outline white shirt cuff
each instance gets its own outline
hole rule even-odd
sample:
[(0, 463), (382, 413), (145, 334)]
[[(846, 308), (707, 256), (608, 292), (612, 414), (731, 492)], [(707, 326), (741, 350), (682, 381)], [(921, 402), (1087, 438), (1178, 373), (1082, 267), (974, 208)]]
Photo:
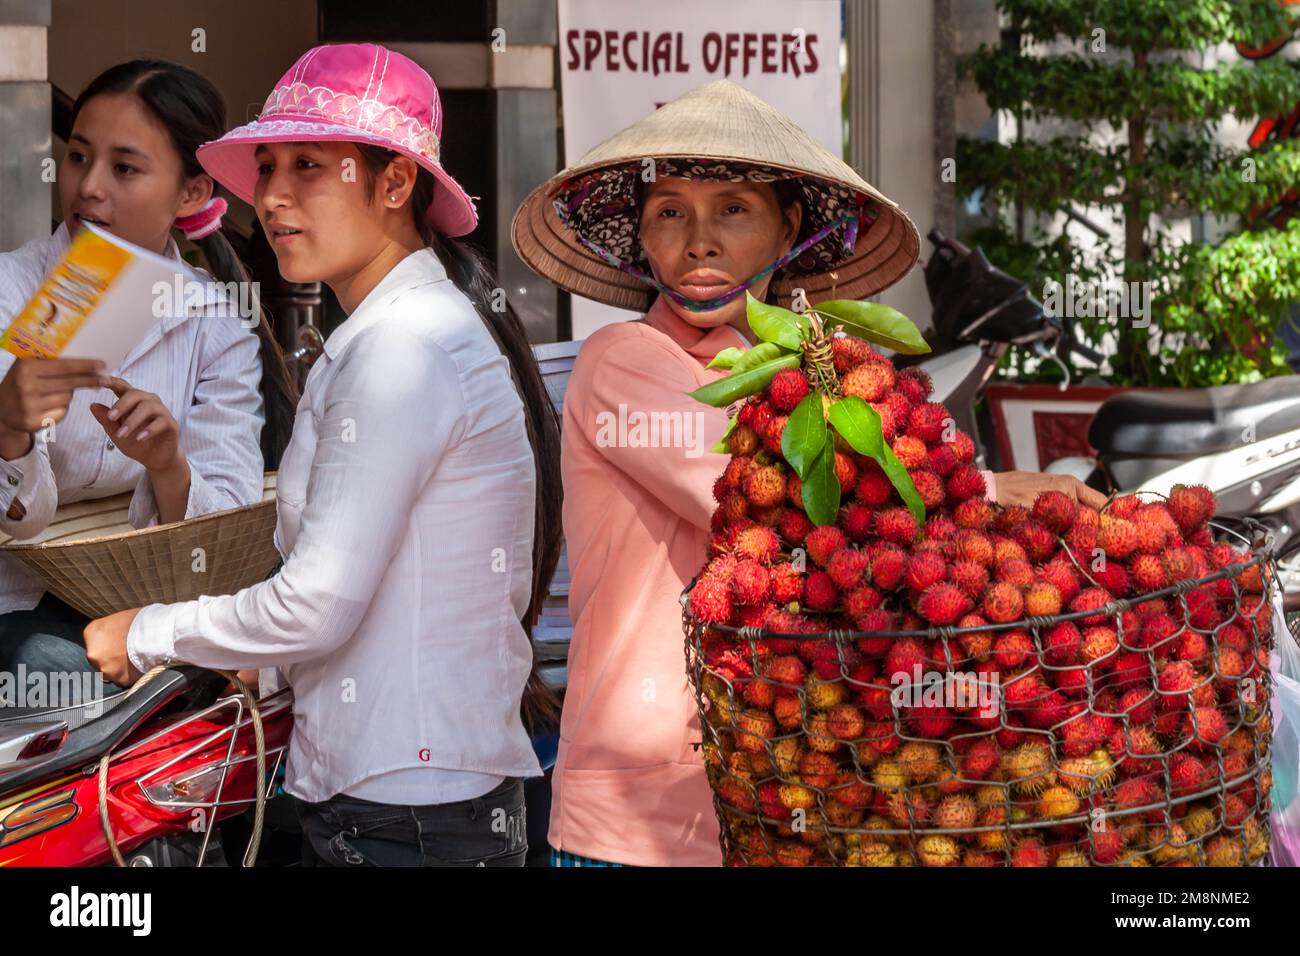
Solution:
[(38, 444), (41, 439), (37, 436), (33, 436), (32, 446), (26, 454), (13, 460), (0, 459), (0, 474), (3, 478), (0, 482), (0, 511), (7, 511), (14, 498), (26, 495), (34, 489), (40, 465)]
[(152, 604), (142, 608), (131, 623), (127, 640), (127, 654), (132, 665), (143, 674), (157, 664), (174, 660), (175, 627), (174, 616), (175, 605)]
[(996, 481), (994, 472), (990, 470), (981, 470), (980, 473), (984, 478), (986, 485), (986, 493), (985, 498), (990, 501), (996, 502)]

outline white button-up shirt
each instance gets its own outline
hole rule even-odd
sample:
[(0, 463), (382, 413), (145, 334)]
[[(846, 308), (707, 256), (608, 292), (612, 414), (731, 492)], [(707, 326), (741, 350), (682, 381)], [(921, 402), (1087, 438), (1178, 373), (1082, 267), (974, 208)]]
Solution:
[(507, 363), (470, 301), (457, 289), (432, 251), (424, 249), (402, 260), (331, 335), (308, 377), (278, 478), (276, 544), (285, 561), (275, 577), (231, 595), (143, 608), (130, 629), (127, 654), (142, 672), (159, 661), (180, 660), (215, 668), (278, 667), (293, 689), (295, 723), (287, 761), (286, 790), (316, 803), (339, 793), (395, 804), (443, 803), (482, 795), (504, 776), (537, 776), (541, 771), (518, 711), (531, 663), (531, 643), (520, 621), (530, 599), (535, 484), (534, 463), (523, 408)]
[[(263, 466), (259, 440), (264, 417), (259, 386), (261, 371), (258, 337), (225, 304), (219, 288), (207, 285), (210, 276), (185, 264), (171, 239), (165, 251), (188, 279), (204, 283), (204, 302), (185, 311), (185, 302), (152, 326), (112, 373), (136, 388), (157, 394), (180, 425), (180, 443), (191, 467), (186, 519), (262, 500)], [(111, 407), (117, 400), (111, 389), (75, 389), (66, 418), (35, 435), (32, 449), (20, 458), (0, 461), (0, 530), (19, 539), (34, 537), (50, 523), (58, 505), (134, 491), (129, 510), (129, 523), (138, 528), (158, 523), (158, 511), (147, 469), (119, 451), (88, 409), (94, 401)], [(8, 324), (26, 304), (70, 244), (65, 224), (49, 236), (0, 255), (0, 328)], [(35, 607), (46, 587), (12, 555), (0, 554), (0, 613)], [(15, 497), (27, 509), (20, 520), (9, 520), (7, 512)], [(0, 350), (0, 377), (6, 374), (16, 359), (10, 352)]]

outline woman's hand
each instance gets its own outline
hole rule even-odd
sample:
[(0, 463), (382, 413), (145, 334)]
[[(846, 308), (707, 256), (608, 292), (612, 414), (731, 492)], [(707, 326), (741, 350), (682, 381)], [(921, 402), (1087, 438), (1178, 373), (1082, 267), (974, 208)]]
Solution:
[(130, 662), (127, 652), (127, 639), (131, 625), (140, 609), (132, 608), (90, 621), (86, 626), (83, 633), (88, 658), (91, 664), (103, 673), (108, 680), (124, 688), (133, 684), (143, 676)]
[(83, 387), (102, 388), (109, 380), (103, 373), (104, 362), (94, 359), (67, 359), (17, 358), (0, 381), (0, 456), (10, 460), (20, 457), (32, 448), (32, 434), (48, 425), (62, 420), (66, 415), (75, 389)]
[(1083, 505), (1099, 509), (1107, 500), (1105, 495), (1081, 482), (1073, 476), (1021, 471), (995, 473), (995, 487), (998, 504), (1005, 506), (1019, 505), (1029, 508), (1040, 494), (1049, 491), (1059, 491)]
[(121, 378), (111, 377), (105, 383), (119, 398), (111, 408), (99, 403), (91, 403), (90, 410), (109, 437), (123, 454), (141, 464), (152, 473), (174, 472), (185, 459), (179, 443), (179, 425), (157, 394), (133, 388)]
[[(247, 686), (255, 699), (259, 697), (259, 689), (260, 671), (256, 669), (237, 670), (237, 675), (242, 682)], [(227, 685), (230, 693), (239, 693), (233, 682)]]

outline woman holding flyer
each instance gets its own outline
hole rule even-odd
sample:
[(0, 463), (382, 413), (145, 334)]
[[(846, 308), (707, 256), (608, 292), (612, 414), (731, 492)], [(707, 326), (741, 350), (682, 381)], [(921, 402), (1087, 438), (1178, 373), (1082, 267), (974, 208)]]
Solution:
[(520, 711), (545, 699), (526, 628), (541, 604), (559, 549), (558, 423), (520, 321), (512, 311), (492, 309), (495, 280), (477, 256), (451, 238), (473, 231), (478, 218), (471, 200), (440, 164), (441, 112), (435, 85), (413, 61), (374, 44), (341, 44), (311, 49), (279, 80), (258, 119), (198, 151), (205, 170), (254, 207), (287, 279), (328, 282), (347, 314), (311, 371), (279, 477), (277, 543), (285, 561), (275, 577), (232, 595), (126, 611), (94, 621), (85, 630), (91, 659), (113, 680), (129, 684), (158, 662), (181, 660), (216, 668), (279, 667), (294, 691), (294, 721), (285, 786), (300, 801), (306, 865), (522, 865), (526, 851), (522, 777), (541, 774)]
[[(95, 78), (74, 102), (72, 133), (57, 176), (65, 222), (49, 237), (0, 255), (0, 323), (14, 319), (87, 222), (176, 263), (178, 272), (203, 295), (203, 306), (186, 311), (184, 301), (172, 304), (114, 370), (84, 358), (17, 358), (0, 350), (0, 531), (19, 539), (32, 537), (48, 526), (58, 505), (133, 491), (128, 520), (136, 527), (180, 520), (260, 501), (263, 488), (263, 446), (277, 459), (291, 427), (296, 392), (264, 316), (255, 315), (255, 329), (237, 315), (209, 276), (185, 265), (171, 233), (174, 228), (199, 245), (219, 281), (247, 283), (247, 274), (219, 229), (225, 201), (212, 198), (213, 182), (194, 158), (197, 146), (224, 130), (224, 105), (213, 84), (188, 68), (167, 61), (137, 60), (114, 66)], [(89, 671), (81, 634), (88, 619), (44, 590), (42, 583), (13, 557), (0, 554), (0, 671)]]
[[(701, 404), (687, 394), (726, 373), (706, 366), (724, 349), (753, 346), (744, 293), (789, 303), (794, 287), (805, 287), (809, 300), (869, 297), (902, 278), (917, 260), (917, 231), (902, 211), (778, 111), (732, 82), (719, 81), (689, 92), (591, 150), (580, 162), (534, 190), (516, 214), (512, 233), (517, 252), (536, 271), (574, 294), (646, 313), (641, 320), (607, 325), (585, 340), (565, 393), (563, 428), (564, 527), (570, 565), (570, 609), (574, 626), (549, 829), (553, 866), (704, 866), (722, 863), (713, 800), (696, 744), (702, 739), (696, 704), (686, 680), (679, 597), (709, 546), (714, 485), (729, 459), (707, 452), (727, 429), (728, 412)], [(639, 415), (699, 423), (692, 442), (611, 441), (601, 422), (623, 407)], [(1004, 503), (1024, 501), (1053, 486), (1097, 504), (1103, 496), (1064, 476), (985, 472), (986, 494)]]

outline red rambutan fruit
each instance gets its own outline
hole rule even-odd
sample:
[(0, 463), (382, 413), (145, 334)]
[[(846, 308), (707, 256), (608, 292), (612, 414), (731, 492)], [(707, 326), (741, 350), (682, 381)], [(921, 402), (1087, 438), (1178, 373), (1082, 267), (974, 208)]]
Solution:
[(945, 502), (945, 487), (943, 479), (934, 472), (923, 468), (911, 471), (909, 475), (918, 494), (927, 512), (937, 509)]
[[(994, 515), (994, 510), (991, 503), (981, 497), (970, 497), (957, 504), (953, 511), (953, 519), (959, 528), (967, 528), (975, 530), (984, 531), (991, 525)], [(951, 493), (951, 478), (949, 489)]]
[(778, 371), (768, 386), (769, 401), (778, 412), (787, 414), (794, 410), (809, 392), (810, 388), (806, 375), (801, 370), (791, 368)]
[(948, 477), (946, 483), (946, 490), (949, 497), (954, 501), (960, 502), (970, 499), (983, 499), (987, 491), (987, 486), (984, 478), (979, 469), (970, 464), (960, 464)]
[(928, 462), (928, 449), (924, 441), (913, 435), (903, 435), (893, 440), (891, 448), (895, 456), (909, 471), (917, 469)]
[(910, 510), (904, 507), (896, 507), (882, 510), (876, 513), (875, 532), (880, 538), (898, 545), (909, 545), (915, 540), (917, 533), (917, 523)]
[(933, 390), (933, 384), (929, 375), (924, 369), (917, 366), (911, 366), (898, 372), (896, 376), (896, 387), (906, 395), (911, 402), (918, 404), (926, 402)]
[(834, 553), (827, 566), (827, 570), (832, 580), (841, 591), (851, 590), (859, 584), (867, 567), (867, 557), (860, 551), (854, 548), (844, 547)]
[(816, 526), (806, 534), (804, 545), (808, 556), (817, 566), (825, 569), (828, 565), (833, 555), (847, 544), (847, 539), (843, 531), (832, 525)]
[(843, 375), (865, 362), (878, 360), (880, 358), (866, 341), (846, 335), (837, 335), (832, 338), (831, 343), (833, 364), (837, 373)]
[(989, 577), (987, 569), (980, 563), (968, 560), (959, 560), (952, 565), (949, 572), (949, 580), (973, 600), (979, 599), (989, 584)]
[(878, 402), (885, 396), (886, 392), (894, 386), (895, 374), (892, 365), (888, 361), (879, 360), (864, 362), (846, 372), (839, 380), (841, 392), (846, 396), (855, 396), (869, 403)]
[(955, 586), (943, 581), (930, 586), (922, 593), (917, 603), (918, 613), (931, 624), (940, 625), (951, 624), (971, 609), (972, 605), (970, 598)]
[(830, 575), (826, 572), (818, 570), (809, 573), (805, 582), (805, 590), (804, 603), (810, 609), (816, 611), (826, 611), (835, 607), (839, 600), (839, 591)]
[(762, 507), (779, 504), (784, 500), (786, 492), (785, 476), (781, 468), (775, 464), (753, 468), (746, 476), (744, 484), (745, 495), (753, 505)]
[(732, 612), (731, 594), (729, 582), (714, 578), (703, 578), (697, 582), (690, 595), (689, 602), (692, 613), (697, 620), (706, 623), (728, 623)]
[(749, 605), (760, 604), (768, 598), (771, 592), (771, 582), (769, 570), (761, 563), (752, 559), (739, 561), (732, 576), (732, 591), (737, 603)]
[(908, 558), (903, 571), (903, 579), (905, 584), (914, 591), (922, 591), (931, 585), (944, 580), (948, 571), (948, 565), (941, 555), (932, 551), (921, 551)]
[(743, 558), (751, 558), (763, 563), (770, 563), (780, 551), (780, 542), (776, 533), (770, 528), (759, 526), (740, 529), (733, 537), (733, 548), (737, 556)]
[(894, 493), (894, 489), (890, 479), (877, 467), (866, 469), (859, 478), (855, 491), (857, 498), (865, 505), (872, 508), (878, 508), (888, 503)]
[(955, 430), (955, 425), (948, 409), (940, 403), (926, 402), (914, 406), (908, 420), (906, 433), (919, 439), (928, 445), (938, 442), (947, 430)]
[(1022, 595), (1019, 589), (1009, 583), (1000, 581), (990, 586), (983, 598), (981, 605), (983, 614), (993, 623), (1004, 623), (1016, 620), (1022, 615), (1024, 605)]

